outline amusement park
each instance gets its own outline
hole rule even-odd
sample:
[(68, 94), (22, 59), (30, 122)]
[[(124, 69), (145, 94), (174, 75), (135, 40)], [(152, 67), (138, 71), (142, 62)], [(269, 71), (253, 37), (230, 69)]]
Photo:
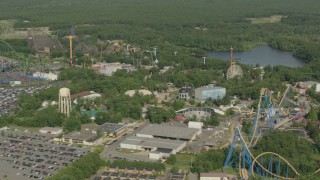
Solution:
[[(226, 172), (228, 168), (232, 167), (242, 179), (246, 180), (249, 179), (283, 179), (292, 180), (301, 178), (299, 170), (289, 161), (292, 159), (287, 159), (275, 152), (258, 152), (261, 154), (256, 154), (256, 146), (261, 137), (275, 131), (292, 131), (298, 133), (300, 138), (305, 138), (306, 133), (304, 129), (289, 127), (295, 122), (302, 118), (305, 114), (301, 110), (297, 112), (292, 113), (293, 110), (292, 101), (287, 97), (290, 96), (291, 86), (288, 86), (282, 97), (279, 98), (279, 102), (276, 97), (274, 98), (271, 91), (265, 88), (261, 88), (259, 101), (251, 127), (248, 133), (243, 132), (241, 125), (235, 128), (234, 136), (226, 158), (224, 164), (223, 170)], [(317, 169), (308, 175), (304, 175), (308, 180), (313, 175), (319, 173), (320, 169)], [(291, 103), (291, 108), (287, 105)], [(287, 139), (283, 139), (285, 142)]]

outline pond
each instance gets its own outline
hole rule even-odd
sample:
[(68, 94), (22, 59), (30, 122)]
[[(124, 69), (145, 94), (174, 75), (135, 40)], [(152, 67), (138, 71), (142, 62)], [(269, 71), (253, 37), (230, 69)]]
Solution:
[[(261, 45), (263, 46), (257, 46), (253, 49), (249, 51), (234, 52), (233, 57), (234, 61), (237, 61), (243, 64), (257, 65), (262, 66), (270, 65), (273, 66), (277, 65), (281, 65), (289, 67), (301, 67), (304, 65), (304, 61), (300, 59), (293, 56), (292, 53), (278, 50), (270, 47), (266, 45)], [(218, 58), (230, 61), (230, 52), (209, 52), (208, 55), (211, 58)]]

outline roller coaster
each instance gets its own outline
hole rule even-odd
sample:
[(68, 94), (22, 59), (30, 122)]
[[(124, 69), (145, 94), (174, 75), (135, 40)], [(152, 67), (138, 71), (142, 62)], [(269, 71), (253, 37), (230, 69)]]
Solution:
[[(261, 128), (258, 124), (263, 121), (270, 129), (277, 129), (296, 118), (296, 115), (290, 115), (283, 110), (278, 104), (276, 99), (274, 99), (271, 92), (267, 88), (262, 88), (260, 92), (260, 97), (253, 123), (248, 136), (244, 136), (241, 131), (241, 127), (236, 127), (233, 139), (223, 167), (224, 173), (227, 167), (233, 167), (236, 172), (240, 175), (241, 179), (247, 180), (250, 177), (258, 177), (264, 179), (279, 179), (292, 180), (299, 179), (300, 175), (290, 162), (280, 155), (273, 152), (264, 152), (256, 156), (252, 155), (251, 149), (255, 146), (262, 134), (261, 132)], [(281, 99), (281, 104), (282, 104), (284, 97), (288, 91), (289, 86)], [(315, 173), (320, 172), (319, 168)]]

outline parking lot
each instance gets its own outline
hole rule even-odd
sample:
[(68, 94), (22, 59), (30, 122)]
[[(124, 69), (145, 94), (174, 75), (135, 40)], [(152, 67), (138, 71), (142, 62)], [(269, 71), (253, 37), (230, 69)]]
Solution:
[(13, 112), (17, 105), (18, 96), (23, 93), (33, 94), (37, 92), (38, 90), (47, 88), (51, 87), (48, 85), (44, 86), (38, 86), (28, 87), (10, 88), (0, 88), (0, 100), (1, 98), (0, 105), (0, 116), (6, 114), (8, 114)]
[(8, 179), (44, 179), (47, 177), (51, 176), (61, 168), (66, 166), (70, 163), (81, 157), (91, 150), (89, 148), (82, 148), (64, 145), (59, 145), (51, 143), (50, 141), (53, 137), (41, 135), (34, 134), (22, 135), (17, 135), (14, 133), (5, 132), (1, 132), (0, 139), (0, 178), (5, 177)]

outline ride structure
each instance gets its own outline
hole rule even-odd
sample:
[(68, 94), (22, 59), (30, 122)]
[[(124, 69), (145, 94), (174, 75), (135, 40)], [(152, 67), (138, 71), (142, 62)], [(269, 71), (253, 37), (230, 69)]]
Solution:
[[(241, 131), (241, 127), (239, 126), (235, 128), (235, 133), (224, 164), (223, 170), (226, 171), (226, 168), (230, 167), (234, 168), (241, 178), (246, 180), (250, 177), (269, 178), (292, 180), (297, 179), (300, 175), (298, 171), (290, 164), (290, 162), (280, 155), (276, 153), (272, 152), (264, 152), (256, 156), (253, 155), (251, 151), (257, 143), (261, 134), (262, 136), (261, 129), (259, 125), (260, 121), (264, 121), (269, 128), (276, 129), (287, 123), (292, 120), (295, 116), (290, 116), (281, 109), (277, 102), (273, 97), (271, 92), (267, 88), (262, 88), (260, 92), (260, 97), (258, 105), (251, 129), (248, 136), (244, 136)], [(315, 172), (316, 173), (320, 172), (320, 169)], [(285, 96), (286, 94), (282, 95)]]
[(73, 50), (72, 44), (73, 46), (73, 38), (74, 40), (77, 36), (75, 34), (74, 27), (72, 27), (70, 31), (70, 33), (67, 37), (66, 35), (66, 38), (69, 39), (70, 54), (70, 61), (69, 63), (71, 67), (73, 63), (73, 53), (72, 48)]

